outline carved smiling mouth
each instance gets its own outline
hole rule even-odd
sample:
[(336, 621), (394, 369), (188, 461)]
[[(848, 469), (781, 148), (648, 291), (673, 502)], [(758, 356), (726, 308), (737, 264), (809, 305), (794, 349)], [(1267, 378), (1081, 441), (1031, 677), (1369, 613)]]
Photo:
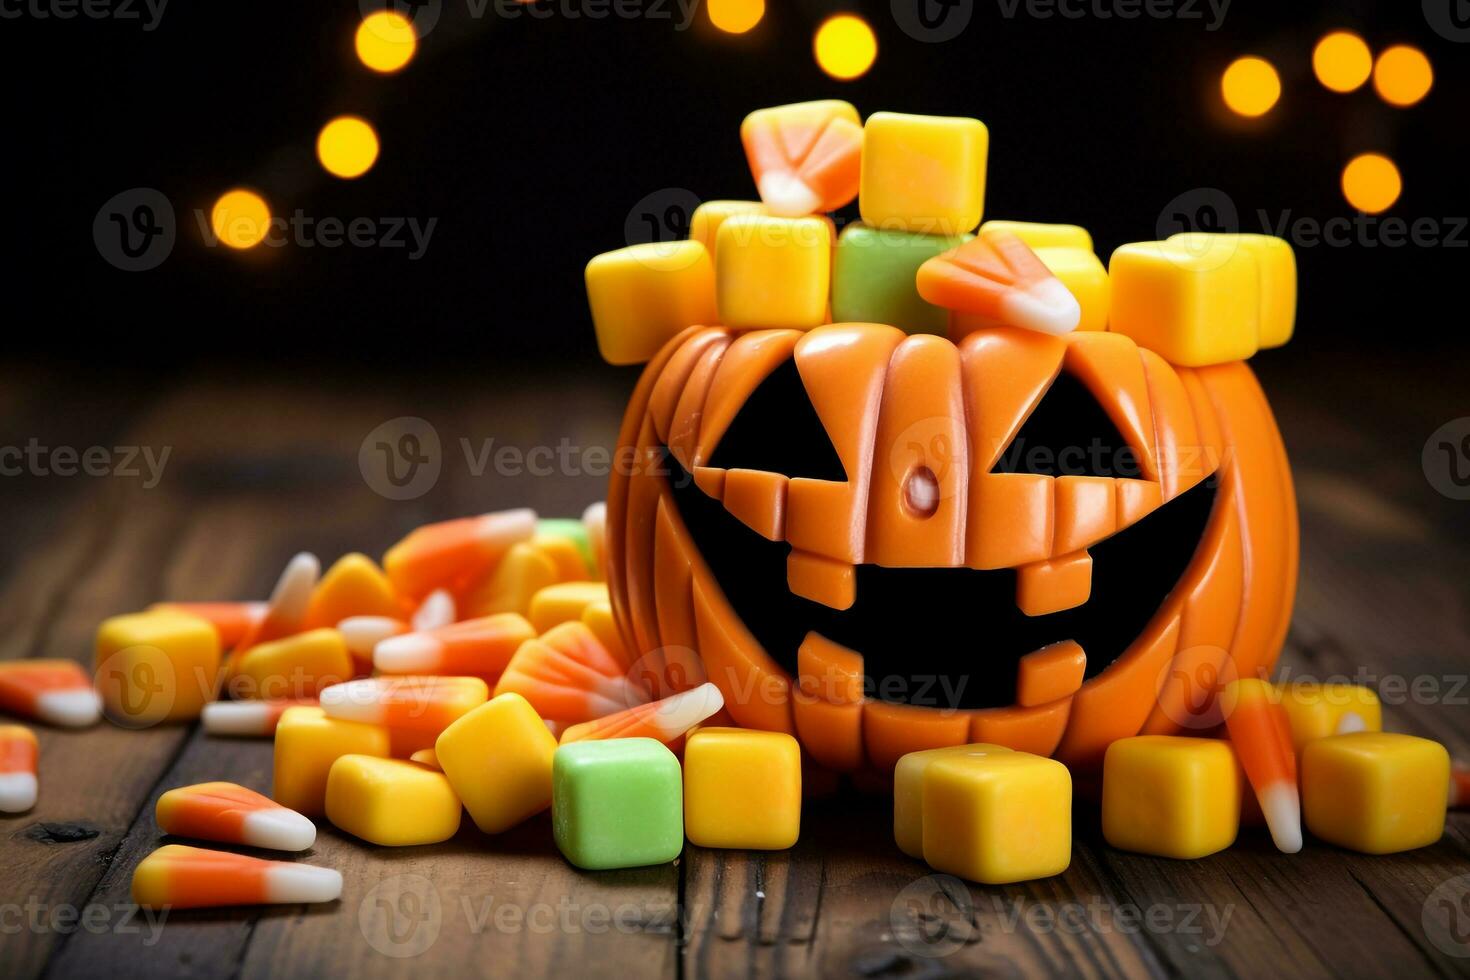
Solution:
[(1144, 630), (1186, 572), (1203, 536), (1216, 500), (1217, 478), (1203, 480), (1145, 517), (1089, 549), (1093, 560), (1091, 596), (1083, 605), (1046, 615), (1028, 616), (1016, 605), (1016, 571), (1007, 569), (856, 567), (856, 600), (847, 610), (836, 610), (793, 594), (787, 582), (788, 543), (767, 540), (730, 514), (719, 500), (707, 496), (666, 449), (671, 496), (692, 540), (732, 609), (764, 649), (790, 676), (797, 676), (797, 650), (810, 631), (863, 655), (867, 697), (892, 703), (967, 709), (1006, 707), (1015, 703), (1024, 657), (1065, 639), (1075, 641), (1086, 653), (1085, 679), (1095, 677), (1118, 659)]

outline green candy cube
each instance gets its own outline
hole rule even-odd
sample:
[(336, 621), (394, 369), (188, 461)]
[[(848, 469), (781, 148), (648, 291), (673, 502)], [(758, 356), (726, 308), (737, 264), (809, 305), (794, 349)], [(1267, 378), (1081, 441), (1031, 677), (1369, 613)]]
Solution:
[(926, 302), (917, 294), (916, 272), (926, 260), (958, 246), (971, 239), (972, 235), (941, 236), (872, 228), (859, 222), (847, 226), (839, 236), (834, 265), (831, 303), (833, 321), (879, 323), (899, 327), (910, 333), (946, 334), (949, 312)]
[(578, 741), (560, 746), (554, 754), (552, 820), (556, 844), (568, 861), (581, 869), (594, 870), (637, 867), (671, 862), (681, 854), (684, 839), (681, 767), (677, 758), (663, 743), (647, 738)]

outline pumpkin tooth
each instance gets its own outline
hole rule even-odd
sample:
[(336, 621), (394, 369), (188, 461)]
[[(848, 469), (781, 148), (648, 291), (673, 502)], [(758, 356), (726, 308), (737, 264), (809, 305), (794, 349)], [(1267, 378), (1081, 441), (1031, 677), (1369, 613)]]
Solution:
[(793, 594), (840, 611), (850, 609), (855, 601), (855, 568), (854, 564), (793, 548), (788, 557), (788, 587)]
[(1017, 680), (1016, 703), (1024, 708), (1046, 704), (1069, 696), (1079, 690), (1085, 678), (1086, 652), (1076, 641), (1067, 640), (1045, 646), (1020, 658)]
[(1017, 568), (1016, 601), (1022, 612), (1031, 617), (1041, 616), (1080, 606), (1090, 598), (1092, 571), (1092, 558), (1085, 549), (1051, 559), (1029, 563)]

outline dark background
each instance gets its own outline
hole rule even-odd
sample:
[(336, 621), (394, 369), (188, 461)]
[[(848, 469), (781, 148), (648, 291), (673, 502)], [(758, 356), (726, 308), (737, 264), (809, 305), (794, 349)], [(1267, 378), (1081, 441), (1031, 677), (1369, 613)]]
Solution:
[[(465, 0), (441, 0), (440, 18), (405, 72), (377, 77), (357, 64), (350, 39), (362, 13), (353, 0), (291, 5), (225, 0), (172, 0), (152, 33), (137, 21), (4, 19), (11, 128), (4, 138), (18, 223), (6, 237), (6, 279), (20, 299), (5, 340), (10, 351), (56, 359), (291, 363), (324, 370), (367, 362), (394, 371), (451, 361), (473, 371), (511, 361), (599, 370), (580, 275), (587, 258), (626, 243), (630, 211), (637, 202), (754, 196), (737, 135), (740, 118), (756, 107), (822, 97), (847, 98), (864, 113), (880, 109), (980, 117), (992, 130), (986, 217), (1083, 223), (1105, 258), (1121, 242), (1158, 238), (1166, 204), (1199, 187), (1228, 193), (1244, 230), (1262, 230), (1262, 220), (1351, 217), (1338, 185), (1344, 163), (1363, 150), (1388, 151), (1404, 172), (1405, 192), (1387, 216), (1434, 219), (1447, 235), (1466, 212), (1466, 66), (1470, 45), (1451, 43), (1432, 30), (1418, 2), (1234, 0), (1216, 32), (1203, 19), (1133, 19), (1004, 17), (1000, 0), (974, 0), (969, 28), (949, 43), (920, 43), (901, 31), (886, 0), (772, 0), (756, 30), (738, 38), (713, 30), (703, 9), (682, 32), (676, 5), (664, 2), (665, 17), (588, 19), (579, 0), (540, 0), (541, 16), (468, 18)], [(1302, 290), (1300, 330), (1283, 364), (1338, 351), (1422, 351), (1464, 344), (1463, 289), (1470, 233), (1459, 229), (1459, 247), (1307, 246), (1297, 240)], [(425, 256), (410, 262), (405, 248), (258, 248), (246, 254), (203, 245), (195, 212), (238, 183), (259, 188), (277, 215), (437, 219)], [(1396, 41), (1419, 45), (1435, 64), (1436, 84), (1426, 101), (1405, 111), (1384, 105), (1368, 86), (1346, 97), (1328, 92), (1311, 75), (1313, 43), (1336, 26), (1360, 31), (1375, 52)], [(93, 244), (92, 219), (112, 195), (139, 186), (160, 189), (176, 209), (178, 242), (160, 268), (131, 274), (110, 267)], [(811, 56), (811, 34), (824, 15), (844, 9), (862, 13), (876, 29), (881, 50), (872, 71), (851, 84), (828, 79)], [(348, 111), (371, 119), (383, 142), (378, 165), (356, 182), (326, 177), (313, 158), (314, 135), (327, 118)], [(1261, 121), (1231, 119), (1219, 103), (1218, 75), (1236, 55), (1266, 55), (1283, 74), (1283, 100)]]

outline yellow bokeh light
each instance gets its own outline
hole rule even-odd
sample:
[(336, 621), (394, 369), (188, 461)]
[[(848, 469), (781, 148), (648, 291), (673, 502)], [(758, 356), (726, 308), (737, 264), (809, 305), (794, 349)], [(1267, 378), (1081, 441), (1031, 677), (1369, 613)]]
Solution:
[(1313, 67), (1317, 78), (1329, 90), (1341, 93), (1353, 92), (1367, 81), (1373, 70), (1373, 58), (1368, 45), (1356, 34), (1346, 31), (1337, 31), (1324, 36), (1313, 51)]
[(765, 0), (707, 0), (708, 11), (711, 22), (720, 30), (733, 34), (742, 34), (754, 28), (763, 17), (765, 10)]
[(216, 239), (229, 247), (237, 249), (249, 249), (260, 243), (269, 231), (271, 215), (268, 205), (261, 196), (251, 191), (236, 188), (218, 197), (211, 214), (211, 226)]
[(1349, 204), (1358, 210), (1370, 214), (1376, 214), (1386, 210), (1398, 200), (1402, 190), (1402, 180), (1398, 169), (1391, 159), (1379, 154), (1367, 153), (1354, 158), (1344, 169), (1341, 181), (1343, 193)]
[(1226, 104), (1233, 112), (1246, 117), (1258, 117), (1270, 110), (1279, 100), (1281, 92), (1280, 78), (1275, 68), (1266, 60), (1252, 55), (1236, 59), (1224, 72), (1221, 82), (1222, 95)]
[(815, 57), (821, 69), (834, 78), (841, 80), (855, 79), (868, 71), (876, 59), (877, 49), (876, 36), (866, 21), (856, 15), (840, 14), (829, 18), (819, 26), (814, 39)]
[(365, 173), (372, 167), (378, 156), (379, 142), (376, 133), (366, 121), (354, 116), (342, 116), (329, 121), (322, 129), (317, 140), (317, 155), (322, 165), (329, 173), (342, 178), (355, 178)]
[(382, 73), (396, 72), (406, 66), (415, 54), (417, 43), (417, 37), (411, 21), (397, 12), (386, 10), (369, 14), (359, 26), (355, 36), (355, 48), (359, 59), (369, 69)]
[(1433, 85), (1433, 71), (1427, 56), (1417, 48), (1405, 45), (1396, 45), (1386, 49), (1380, 54), (1373, 73), (1375, 89), (1383, 100), (1395, 106), (1405, 107), (1414, 105), (1427, 95)]

